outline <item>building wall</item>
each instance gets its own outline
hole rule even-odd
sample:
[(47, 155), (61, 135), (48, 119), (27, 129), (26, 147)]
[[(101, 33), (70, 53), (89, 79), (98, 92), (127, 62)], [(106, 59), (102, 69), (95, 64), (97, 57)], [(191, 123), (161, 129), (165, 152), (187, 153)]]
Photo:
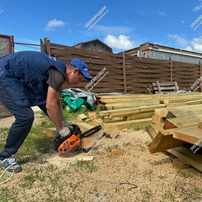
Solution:
[(182, 62), (195, 64), (199, 64), (199, 61), (202, 65), (202, 58), (200, 59), (201, 58), (197, 58), (190, 56), (185, 56), (172, 53), (166, 53), (160, 52), (156, 50), (148, 50), (150, 51), (140, 52), (138, 56), (141, 57), (157, 59), (165, 60), (169, 60), (171, 57), (171, 60), (176, 61)]
[(0, 58), (13, 52), (14, 50), (14, 48), (13, 37), (11, 36), (0, 35)]
[(91, 43), (87, 44), (82, 44), (82, 48), (85, 48), (87, 50), (101, 52), (107, 52), (111, 53), (112, 51), (108, 48), (105, 46), (99, 43)]

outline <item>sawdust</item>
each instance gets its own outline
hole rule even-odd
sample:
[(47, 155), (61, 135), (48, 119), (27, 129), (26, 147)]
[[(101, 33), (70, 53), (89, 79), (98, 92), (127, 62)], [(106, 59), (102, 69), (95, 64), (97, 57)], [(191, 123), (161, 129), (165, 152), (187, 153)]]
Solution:
[(73, 165), (80, 161), (85, 162), (92, 161), (94, 160), (94, 156), (89, 156), (91, 155), (80, 153), (82, 154), (78, 154), (71, 157), (61, 157), (57, 155), (59, 154), (54, 154), (48, 157), (47, 156), (47, 161), (48, 163), (57, 167), (60, 169), (63, 169), (69, 167), (71, 165)]
[[(116, 130), (100, 140), (98, 146), (87, 154), (81, 154), (75, 157), (67, 158), (63, 158), (59, 157), (55, 154), (49, 155), (47, 154), (38, 158), (43, 158), (43, 163), (37, 161), (28, 163), (23, 166), (24, 170), (22, 174), (14, 176), (12, 180), (0, 187), (0, 193), (0, 197), (5, 197), (11, 201), (55, 201), (60, 201), (113, 202), (122, 201), (126, 202), (133, 201), (164, 201), (198, 201), (202, 200), (202, 184), (201, 180), (202, 174), (178, 161), (179, 160), (161, 153), (157, 154), (150, 154), (147, 147), (150, 142), (150, 137), (145, 131), (121, 130), (123, 131)], [(89, 158), (89, 160), (83, 162), (82, 159)]]

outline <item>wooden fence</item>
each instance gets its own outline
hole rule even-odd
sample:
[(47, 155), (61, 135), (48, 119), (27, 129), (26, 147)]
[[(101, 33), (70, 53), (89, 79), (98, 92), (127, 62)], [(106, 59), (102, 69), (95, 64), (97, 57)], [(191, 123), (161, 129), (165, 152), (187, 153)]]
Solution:
[(0, 58), (4, 56), (14, 52), (14, 38), (13, 36), (1, 35), (0, 33)]
[[(115, 54), (92, 52), (82, 49), (75, 48), (50, 42), (46, 37), (43, 41), (41, 39), (41, 51), (48, 53), (50, 55), (63, 60), (63, 61), (68, 62), (71, 58), (76, 57), (82, 58), (89, 66), (92, 76), (95, 76), (101, 69), (105, 67), (110, 73), (95, 87), (94, 92), (101, 93), (109, 93), (113, 92), (128, 93), (148, 93), (148, 88), (150, 88), (152, 82), (158, 81), (163, 82), (172, 81), (176, 81), (181, 89), (189, 89), (196, 79), (198, 79), (202, 74), (202, 68), (201, 64), (182, 63), (169, 60), (157, 60), (153, 59), (143, 58), (134, 57), (123, 54)], [(81, 83), (80, 85), (76, 86), (80, 88), (84, 87), (85, 83)]]

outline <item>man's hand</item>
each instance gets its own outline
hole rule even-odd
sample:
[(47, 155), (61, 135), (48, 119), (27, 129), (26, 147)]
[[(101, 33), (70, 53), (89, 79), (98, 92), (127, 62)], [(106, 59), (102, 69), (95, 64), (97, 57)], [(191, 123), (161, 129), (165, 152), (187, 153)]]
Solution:
[(60, 145), (61, 144), (70, 136), (71, 136), (72, 133), (71, 128), (67, 127), (62, 128), (61, 130), (57, 130), (53, 141), (54, 145), (53, 145), (55, 150), (57, 150)]
[(71, 130), (67, 127), (66, 127), (62, 128), (62, 129), (58, 131), (58, 135), (60, 135), (62, 137), (66, 137), (70, 135), (71, 134)]
[(81, 132), (80, 127), (78, 125), (69, 123), (66, 123), (64, 128), (56, 132), (56, 133), (55, 137), (53, 141), (54, 145), (54, 148), (57, 152), (58, 147), (69, 137), (74, 134), (75, 135), (76, 135), (80, 136)]
[(58, 131), (63, 129), (64, 127), (64, 120), (63, 116), (62, 109), (59, 98), (59, 94), (56, 90), (49, 86), (48, 89), (46, 104), (47, 112), (50, 119), (55, 125)]

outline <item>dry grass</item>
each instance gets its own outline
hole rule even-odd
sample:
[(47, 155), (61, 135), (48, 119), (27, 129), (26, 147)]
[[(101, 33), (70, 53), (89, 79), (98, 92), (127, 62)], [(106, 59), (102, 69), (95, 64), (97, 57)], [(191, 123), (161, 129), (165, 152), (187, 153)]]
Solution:
[[(23, 172), (15, 175), (7, 182), (0, 186), (0, 202), (22, 202), (26, 201), (33, 202), (51, 202), (82, 201), (91, 202), (104, 201), (108, 202), (127, 201), (147, 202), (154, 201), (170, 202), (175, 201), (194, 201), (198, 202), (202, 200), (202, 184), (201, 180), (202, 174), (189, 167), (179, 163), (179, 161), (163, 154), (150, 154), (147, 148), (147, 144), (150, 140), (148, 135), (143, 131), (131, 131), (123, 132), (118, 131), (119, 135), (113, 134), (112, 139), (103, 139), (98, 149), (88, 154), (94, 156), (95, 160), (87, 162), (79, 161), (71, 163), (65, 158), (59, 164), (60, 157), (51, 163), (49, 160), (53, 154), (51, 140), (43, 132), (42, 128), (47, 127), (52, 127), (48, 121), (42, 122), (38, 125), (34, 126), (28, 138), (18, 154), (18, 158), (23, 166)], [(3, 134), (4, 140), (6, 135), (6, 129), (4, 129)], [(7, 178), (9, 176), (4, 176), (0, 181)]]

